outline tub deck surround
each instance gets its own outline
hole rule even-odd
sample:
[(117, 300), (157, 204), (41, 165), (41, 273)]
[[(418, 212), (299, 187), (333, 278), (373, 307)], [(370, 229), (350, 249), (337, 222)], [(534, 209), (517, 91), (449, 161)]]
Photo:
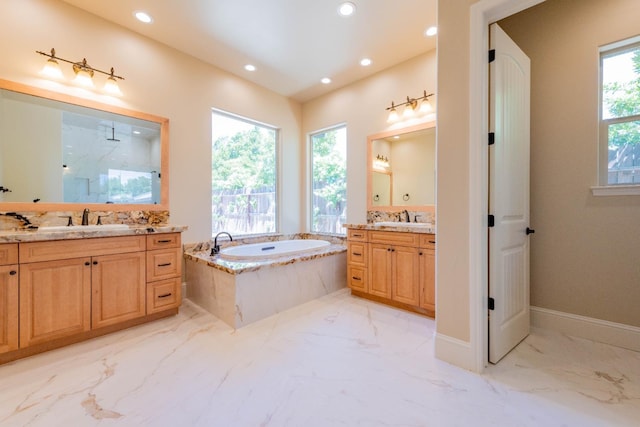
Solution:
[(222, 249), (237, 245), (272, 242), (281, 240), (312, 239), (329, 241), (330, 245), (314, 249), (304, 253), (289, 254), (254, 260), (237, 260), (225, 259), (218, 255), (214, 256), (210, 255), (212, 245), (211, 241), (185, 245), (184, 257), (188, 260), (199, 263), (203, 263), (209, 266), (233, 275), (256, 271), (262, 268), (276, 267), (338, 254), (346, 252), (345, 237), (332, 235), (301, 233), (292, 235), (274, 235), (235, 239), (231, 242), (218, 242)]
[[(222, 320), (233, 328), (241, 327), (346, 287), (346, 248), (343, 237), (333, 236), (328, 246), (311, 250), (305, 253), (292, 254), (260, 260), (244, 261), (223, 259), (219, 255), (210, 256), (211, 241), (188, 246), (184, 255), (188, 298)], [(233, 244), (268, 242), (277, 240), (308, 239), (323, 240), (321, 235), (299, 234), (288, 236), (275, 236), (234, 240)]]

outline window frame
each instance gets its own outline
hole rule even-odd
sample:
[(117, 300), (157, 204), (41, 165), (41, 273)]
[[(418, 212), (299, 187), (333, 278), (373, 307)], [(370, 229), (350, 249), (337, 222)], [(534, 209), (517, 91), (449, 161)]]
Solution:
[(348, 207), (348, 186), (346, 186), (348, 170), (348, 156), (346, 152), (348, 147), (348, 131), (347, 124), (343, 122), (310, 132), (307, 137), (308, 143), (308, 171), (307, 175), (308, 181), (307, 187), (308, 195), (308, 202), (307, 200), (308, 211), (307, 220), (308, 224), (307, 228), (310, 233), (327, 233), (342, 236), (346, 235), (346, 230), (343, 226), (343, 231), (337, 231), (333, 233), (317, 231), (313, 229), (314, 211), (314, 186), (314, 160), (313, 137), (316, 135), (344, 128), (345, 134), (345, 178), (345, 184), (346, 188), (345, 193), (345, 206)]
[(622, 117), (617, 117), (604, 119), (603, 102), (604, 87), (603, 83), (604, 71), (604, 60), (609, 57), (617, 55), (627, 51), (632, 51), (640, 48), (640, 35), (632, 37), (599, 47), (599, 75), (598, 98), (598, 172), (597, 177), (599, 185), (590, 187), (594, 196), (610, 196), (633, 195), (640, 195), (640, 183), (620, 184), (609, 184), (608, 179), (609, 169), (608, 165), (609, 127), (617, 124), (631, 122), (640, 121), (640, 114)]
[[(211, 111), (211, 116), (215, 114), (243, 122), (250, 125), (263, 127), (275, 132), (274, 141), (274, 157), (275, 175), (274, 192), (275, 190), (274, 228), (273, 232), (263, 232), (248, 234), (237, 234), (241, 238), (256, 236), (267, 236), (279, 234), (281, 225), (280, 216), (280, 209), (282, 193), (281, 182), (281, 133), (281, 128), (273, 125), (256, 120), (226, 111), (212, 106)], [(210, 159), (212, 159), (213, 153), (213, 119), (210, 126), (211, 132), (211, 139), (210, 146), (211, 150)], [(216, 231), (212, 227), (211, 231), (212, 239)], [(210, 209), (210, 223), (212, 219), (213, 211)], [(213, 200), (210, 201), (211, 209), (213, 208)], [(210, 189), (212, 193), (213, 188), (211, 182)], [(210, 161), (210, 169), (213, 166)], [(224, 230), (217, 230), (219, 232)]]

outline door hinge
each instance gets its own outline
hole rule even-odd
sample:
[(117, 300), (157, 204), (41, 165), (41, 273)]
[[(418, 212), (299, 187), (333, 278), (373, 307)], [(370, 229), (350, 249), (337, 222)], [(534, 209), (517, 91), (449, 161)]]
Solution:
[(495, 308), (495, 303), (494, 298), (489, 297), (488, 300), (488, 309), (490, 310), (494, 310)]
[(488, 144), (489, 146), (494, 145), (495, 141), (495, 134), (494, 132), (490, 132), (488, 135)]
[(496, 55), (495, 49), (490, 49), (488, 55), (488, 62), (490, 63), (494, 61), (495, 59), (495, 53)]
[(495, 223), (495, 219), (494, 215), (488, 215), (488, 227), (494, 227)]

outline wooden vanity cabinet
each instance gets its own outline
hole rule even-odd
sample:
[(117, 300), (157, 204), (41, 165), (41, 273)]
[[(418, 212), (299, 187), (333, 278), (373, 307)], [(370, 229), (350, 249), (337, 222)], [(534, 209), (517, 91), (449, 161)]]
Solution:
[[(348, 253), (347, 257), (348, 283), (354, 294), (433, 316), (435, 315), (435, 236), (430, 234), (354, 229), (349, 229), (347, 237)], [(360, 286), (359, 276), (367, 276), (365, 286)], [(358, 254), (367, 254), (363, 260)]]
[(15, 350), (18, 348), (19, 325), (18, 316), (19, 311), (18, 307), (19, 303), (18, 278), (18, 244), (0, 244), (0, 354)]
[(42, 343), (119, 323), (146, 315), (145, 290), (145, 235), (86, 239), (36, 242), (20, 244), (20, 348)]

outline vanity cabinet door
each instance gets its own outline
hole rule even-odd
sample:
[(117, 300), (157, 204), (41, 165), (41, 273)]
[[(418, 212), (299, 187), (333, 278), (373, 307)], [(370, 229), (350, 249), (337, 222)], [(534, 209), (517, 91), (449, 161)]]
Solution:
[(10, 351), (18, 349), (18, 306), (19, 302), (18, 295), (18, 265), (0, 265), (0, 353), (4, 353)]
[(433, 311), (435, 315), (435, 249), (421, 249), (421, 257), (420, 270), (421, 282), (420, 307)]
[(146, 303), (145, 252), (135, 252), (123, 254), (92, 257), (92, 330), (146, 315)]
[(415, 306), (419, 306), (420, 286), (420, 260), (419, 249), (415, 247), (394, 246), (392, 250), (392, 299), (399, 302)]
[(20, 349), (29, 346), (76, 334), (90, 330), (91, 324), (91, 257), (21, 264), (19, 272), (20, 312)]
[(391, 295), (392, 265), (392, 257), (391, 246), (384, 244), (370, 244), (369, 251), (369, 293), (378, 296), (390, 299)]

